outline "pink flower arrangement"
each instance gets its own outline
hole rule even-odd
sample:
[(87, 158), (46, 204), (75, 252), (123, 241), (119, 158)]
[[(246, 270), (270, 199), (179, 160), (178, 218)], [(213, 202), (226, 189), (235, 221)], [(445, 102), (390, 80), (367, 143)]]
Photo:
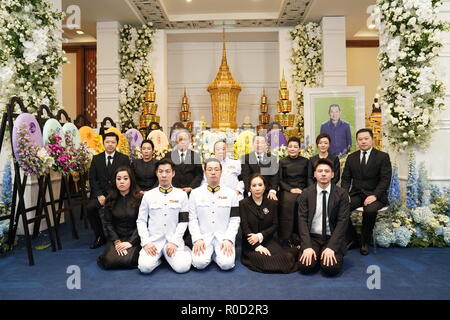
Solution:
[(49, 136), (47, 146), (46, 144), (46, 149), (50, 156), (54, 159), (54, 163), (52, 167), (53, 170), (62, 174), (68, 174), (72, 171), (76, 164), (73, 160), (72, 156), (61, 143), (62, 138), (54, 132)]

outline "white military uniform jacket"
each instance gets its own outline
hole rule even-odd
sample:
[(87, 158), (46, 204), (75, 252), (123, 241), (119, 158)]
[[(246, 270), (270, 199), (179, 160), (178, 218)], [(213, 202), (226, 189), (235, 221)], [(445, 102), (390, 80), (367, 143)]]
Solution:
[(235, 242), (235, 238), (240, 224), (239, 210), (239, 206), (236, 192), (230, 188), (222, 185), (219, 190), (214, 193), (208, 190), (208, 186), (205, 184), (192, 190), (189, 199), (189, 229), (193, 243), (199, 239), (203, 239), (207, 247), (215, 240), (221, 242), (225, 239)]
[[(241, 164), (240, 160), (236, 160), (228, 158), (223, 159), (225, 160), (220, 161), (222, 168), (220, 183), (221, 186), (225, 186), (238, 191), (242, 194), (244, 193), (244, 181), (239, 181), (238, 177), (241, 173)], [(202, 184), (206, 184), (206, 179), (204, 175), (202, 182)]]
[(137, 227), (139, 235), (141, 239), (141, 246), (143, 247), (151, 242), (157, 247), (158, 251), (163, 249), (166, 243), (169, 242), (176, 244), (180, 248), (184, 248), (184, 243), (183, 236), (188, 225), (188, 196), (183, 190), (173, 187), (171, 192), (167, 193), (161, 192), (159, 186), (149, 191), (145, 192), (139, 210), (137, 221)]

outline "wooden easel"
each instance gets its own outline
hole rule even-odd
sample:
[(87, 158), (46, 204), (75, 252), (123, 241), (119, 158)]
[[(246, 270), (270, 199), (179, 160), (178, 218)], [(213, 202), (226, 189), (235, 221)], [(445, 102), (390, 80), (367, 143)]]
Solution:
[[(49, 183), (46, 176), (38, 177), (38, 202), (36, 206), (26, 208), (24, 198), (27, 179), (26, 173), (21, 177), (19, 164), (15, 158), (14, 165), (14, 183), (11, 207), (9, 237), (9, 250), (12, 249), (14, 243), (20, 216), (22, 219), (23, 227), (25, 236), (29, 265), (34, 265), (34, 259), (32, 249), (32, 239), (29, 232), (28, 225), (32, 223), (40, 223), (41, 219), (45, 219), (47, 224), (52, 251), (57, 251), (55, 238), (59, 239), (51, 222), (46, 200), (46, 191)], [(21, 112), (26, 113), (27, 111), (21, 99), (17, 97), (13, 97), (10, 101), (6, 108), (7, 110), (3, 115), (2, 123), (0, 129), (0, 152), (2, 144), (6, 132), (6, 128), (9, 127), (10, 135), (11, 147), (13, 151), (12, 135), (14, 122), (18, 115), (14, 113), (14, 107), (17, 103), (20, 107)], [(36, 211), (35, 218), (28, 219), (27, 212)], [(41, 214), (43, 209), (44, 215)], [(18, 199), (18, 204), (16, 203)]]

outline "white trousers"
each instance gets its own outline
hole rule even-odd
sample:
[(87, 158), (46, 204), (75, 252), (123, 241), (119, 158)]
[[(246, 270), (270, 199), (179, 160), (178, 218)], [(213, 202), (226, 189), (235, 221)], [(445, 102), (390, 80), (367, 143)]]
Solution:
[(167, 244), (163, 248), (163, 249), (157, 252), (155, 256), (150, 255), (142, 248), (140, 252), (138, 262), (138, 266), (139, 270), (143, 273), (150, 273), (157, 267), (161, 264), (161, 258), (163, 254), (166, 260), (174, 271), (178, 273), (184, 273), (190, 270), (192, 261), (191, 254), (191, 250), (186, 246), (183, 248), (178, 248), (172, 256), (173, 257), (169, 257), (166, 252)]
[(235, 249), (233, 246), (233, 253), (229, 256), (222, 251), (220, 247), (221, 243), (215, 239), (214, 239), (208, 247), (207, 245), (205, 252), (199, 255), (195, 255), (192, 250), (192, 264), (195, 268), (199, 269), (203, 269), (207, 267), (210, 263), (212, 258), (222, 270), (229, 270), (235, 267)]

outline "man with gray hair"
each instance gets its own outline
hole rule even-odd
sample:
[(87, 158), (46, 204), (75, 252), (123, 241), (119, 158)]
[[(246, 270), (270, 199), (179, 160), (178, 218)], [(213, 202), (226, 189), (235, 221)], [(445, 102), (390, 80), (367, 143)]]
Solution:
[(203, 176), (203, 172), (200, 155), (189, 147), (191, 142), (191, 137), (189, 131), (185, 129), (178, 129), (175, 136), (176, 145), (170, 153), (165, 156), (168, 157), (174, 162), (176, 175), (174, 177), (172, 182), (174, 187), (182, 189), (189, 194), (193, 189), (200, 186)]
[(349, 123), (340, 119), (341, 113), (341, 107), (337, 104), (331, 104), (329, 107), (329, 113), (330, 119), (322, 124), (320, 129), (320, 133), (325, 133), (331, 136), (331, 144), (329, 149), (329, 153), (334, 154), (340, 156), (347, 154), (350, 150), (352, 142), (350, 127)]

